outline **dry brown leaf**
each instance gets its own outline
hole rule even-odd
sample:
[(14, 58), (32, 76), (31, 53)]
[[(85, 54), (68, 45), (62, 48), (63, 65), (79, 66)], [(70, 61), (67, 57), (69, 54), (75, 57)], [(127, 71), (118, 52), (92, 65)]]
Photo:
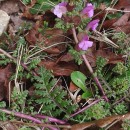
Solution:
[(9, 80), (14, 70), (13, 66), (10, 64), (8, 65), (3, 69), (0, 69), (0, 87), (1, 85), (0, 94), (0, 101), (4, 98), (8, 99), (9, 97), (9, 81), (11, 80)]
[(113, 25), (114, 26), (122, 26), (126, 25), (129, 19), (130, 15), (130, 13), (126, 13), (116, 21)]
[(38, 38), (35, 36), (39, 33), (34, 29), (31, 29), (28, 33), (25, 38), (26, 38), (26, 39), (29, 43), (34, 45), (35, 44), (36, 44)]
[(42, 61), (39, 65), (39, 66), (43, 66), (48, 69), (53, 71), (53, 74), (56, 76), (68, 76), (74, 71), (78, 69), (77, 65), (73, 62), (66, 62), (68, 63), (64, 62), (61, 62), (57, 64), (55, 61)]
[(70, 82), (69, 88), (70, 92), (74, 92), (79, 88), (72, 82)]
[[(50, 47), (51, 48), (45, 49), (44, 48), (44, 52), (46, 52), (52, 54), (56, 54), (56, 55), (61, 53), (65, 51), (66, 47), (66, 46), (65, 42), (64, 44), (56, 45), (58, 42), (58, 44), (64, 42), (65, 40), (64, 34), (62, 30), (58, 29), (54, 29), (56, 28), (52, 29), (46, 30), (45, 31), (44, 35), (43, 35), (40, 33), (34, 28), (35, 29), (30, 30), (28, 34), (26, 35), (26, 39), (29, 43), (34, 45), (37, 44), (41, 49), (46, 47)], [(56, 46), (52, 47), (49, 46), (54, 45)]]
[(118, 0), (118, 2), (114, 7), (114, 8), (119, 9), (125, 8), (129, 6), (130, 4), (130, 0)]
[(14, 15), (16, 16), (12, 15), (11, 16), (11, 21), (13, 22), (14, 28), (15, 30), (19, 30), (18, 29), (24, 21), (22, 20), (20, 16), (16, 15), (18, 16)]
[(56, 43), (64, 42), (65, 40), (64, 32), (60, 29), (52, 28), (54, 29), (50, 29), (46, 30), (45, 31), (44, 37), (46, 37), (45, 42), (45, 46), (48, 46), (53, 44)]
[(4, 11), (8, 14), (17, 13), (19, 12), (19, 9), (18, 0), (9, 0), (2, 2), (0, 5), (0, 9)]
[(43, 61), (42, 60), (39, 64), (39, 66), (45, 66), (47, 70), (48, 69), (52, 69), (56, 64), (56, 62), (47, 60)]
[(95, 55), (95, 57), (101, 56), (102, 57), (107, 59), (109, 61), (106, 63), (111, 64), (115, 64), (119, 62), (124, 62), (124, 60), (122, 56), (123, 55), (116, 55), (115, 53), (108, 51), (101, 50), (97, 50), (94, 55)]
[(119, 19), (108, 19), (110, 20), (105, 20), (102, 27), (104, 29), (113, 28), (113, 24)]
[(59, 65), (58, 65), (53, 68), (53, 74), (56, 76), (70, 76), (70, 74), (74, 71), (78, 70), (78, 68), (76, 64), (74, 63), (63, 63)]
[(69, 53), (63, 55), (57, 60), (58, 62), (61, 61), (68, 62), (74, 60), (73, 56)]
[(124, 32), (125, 34), (129, 34), (130, 32), (130, 22), (127, 22), (127, 25), (122, 26), (118, 27), (115, 27), (115, 31), (118, 32)]

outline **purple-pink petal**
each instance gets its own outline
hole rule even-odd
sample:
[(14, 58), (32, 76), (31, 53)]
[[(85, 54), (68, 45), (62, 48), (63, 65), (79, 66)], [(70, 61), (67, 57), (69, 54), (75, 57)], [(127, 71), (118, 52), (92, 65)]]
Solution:
[(65, 14), (67, 11), (67, 7), (66, 9), (67, 2), (62, 2), (57, 5), (55, 7), (53, 11), (54, 14), (59, 18), (61, 18), (63, 14)]
[(81, 41), (79, 44), (79, 48), (85, 51), (86, 50), (88, 49), (88, 45), (87, 45), (86, 41)]
[(87, 43), (88, 47), (92, 47), (93, 43), (92, 41), (87, 41)]
[(87, 16), (91, 18), (94, 14), (94, 8), (92, 4), (90, 3), (88, 3), (86, 7), (80, 12), (85, 15), (85, 14), (89, 15)]
[(88, 16), (89, 18), (93, 17), (94, 13), (94, 10), (90, 10), (89, 12), (88, 10)]
[(98, 26), (99, 20), (97, 19), (95, 20), (94, 20), (89, 23), (88, 24), (86, 28), (87, 30), (92, 29), (93, 31), (96, 30), (97, 26)]
[(87, 6), (93, 6), (92, 3), (87, 3)]
[(61, 6), (67, 6), (67, 2), (62, 2), (57, 5)]
[(90, 47), (92, 47), (93, 43), (92, 41), (89, 41), (89, 37), (86, 35), (79, 44), (79, 46), (78, 44), (79, 48), (85, 51), (86, 50)]

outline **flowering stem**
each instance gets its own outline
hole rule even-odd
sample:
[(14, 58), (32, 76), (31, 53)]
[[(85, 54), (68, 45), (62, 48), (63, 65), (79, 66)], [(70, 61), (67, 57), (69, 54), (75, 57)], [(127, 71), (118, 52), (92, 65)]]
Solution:
[[(88, 69), (93, 77), (94, 80), (98, 86), (98, 87), (102, 93), (104, 97), (104, 99), (108, 102), (109, 101), (106, 95), (105, 94), (105, 93), (101, 84), (98, 79), (94, 74), (93, 70), (88, 60), (85, 55), (86, 54), (82, 54), (82, 57)], [(78, 41), (75, 28), (73, 26), (72, 30), (74, 39), (76, 43), (77, 45), (79, 41)]]

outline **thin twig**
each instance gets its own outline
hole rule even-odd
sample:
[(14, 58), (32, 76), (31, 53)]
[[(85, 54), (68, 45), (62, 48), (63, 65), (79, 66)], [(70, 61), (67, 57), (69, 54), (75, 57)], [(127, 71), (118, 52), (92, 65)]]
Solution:
[(17, 59), (13, 57), (8, 53), (2, 49), (0, 47), (0, 52), (2, 53), (9, 58), (15, 61), (16, 63)]
[(109, 8), (104, 9), (108, 11), (113, 11), (126, 13), (130, 13), (130, 10), (118, 10), (113, 8), (107, 7)]

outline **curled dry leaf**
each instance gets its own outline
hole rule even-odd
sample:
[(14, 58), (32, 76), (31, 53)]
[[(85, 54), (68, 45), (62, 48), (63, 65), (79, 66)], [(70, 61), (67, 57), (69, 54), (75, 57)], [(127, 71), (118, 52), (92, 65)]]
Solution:
[(1, 85), (0, 94), (0, 101), (4, 98), (8, 99), (9, 97), (9, 81), (11, 80), (9, 80), (11, 76), (14, 71), (14, 69), (12, 65), (10, 64), (8, 64), (4, 69), (0, 69), (0, 87)]
[(78, 69), (77, 65), (73, 62), (67, 62), (69, 63), (63, 62), (59, 62), (61, 63), (56, 64), (56, 62), (52, 61), (42, 61), (39, 65), (39, 66), (43, 66), (48, 69), (51, 70), (52, 70), (53, 74), (56, 76), (68, 76), (74, 71)]

